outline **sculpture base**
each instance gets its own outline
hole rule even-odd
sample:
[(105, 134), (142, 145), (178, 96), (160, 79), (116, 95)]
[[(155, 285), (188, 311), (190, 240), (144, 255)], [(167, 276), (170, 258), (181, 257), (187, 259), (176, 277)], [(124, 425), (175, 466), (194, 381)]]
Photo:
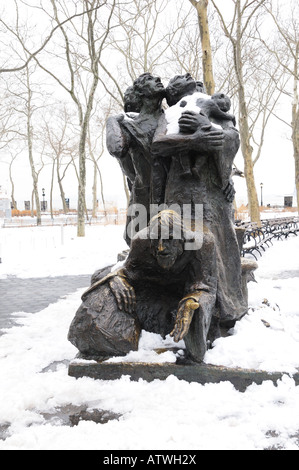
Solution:
[[(236, 368), (228, 368), (220, 366), (215, 366), (202, 363), (183, 364), (167, 363), (131, 363), (121, 362), (117, 363), (101, 362), (90, 362), (76, 359), (75, 361), (70, 363), (68, 372), (70, 376), (77, 378), (87, 377), (95, 379), (108, 380), (115, 380), (119, 379), (124, 375), (130, 376), (131, 380), (136, 381), (140, 379), (150, 382), (156, 379), (164, 380), (171, 375), (188, 382), (195, 382), (203, 385), (209, 383), (218, 383), (226, 381), (231, 382), (238, 391), (244, 392), (248, 386), (254, 383), (259, 385), (263, 382), (269, 380), (275, 383), (285, 375), (283, 372), (279, 372), (271, 373), (264, 371)], [(299, 372), (291, 376), (297, 385), (299, 385)]]

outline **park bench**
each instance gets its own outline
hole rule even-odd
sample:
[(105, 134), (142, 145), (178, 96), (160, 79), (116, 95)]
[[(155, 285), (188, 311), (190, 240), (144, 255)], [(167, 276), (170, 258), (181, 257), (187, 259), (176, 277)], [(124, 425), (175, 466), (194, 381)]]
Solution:
[(251, 255), (257, 260), (257, 253), (261, 256), (263, 252), (265, 252), (266, 248), (273, 244), (274, 239), (280, 240), (285, 239), (290, 235), (297, 235), (299, 228), (299, 217), (285, 217), (287, 218), (263, 219), (260, 227), (255, 223), (242, 223), (238, 225), (238, 229), (243, 228), (244, 232), (243, 237), (243, 241), (241, 250), (241, 254), (243, 257), (247, 254)]
[(257, 260), (257, 253), (261, 256), (263, 251), (272, 244), (272, 237), (273, 237), (271, 233), (263, 229), (263, 227), (258, 227), (257, 224), (252, 223), (245, 226), (245, 228), (241, 253), (243, 257), (247, 254), (251, 254)]

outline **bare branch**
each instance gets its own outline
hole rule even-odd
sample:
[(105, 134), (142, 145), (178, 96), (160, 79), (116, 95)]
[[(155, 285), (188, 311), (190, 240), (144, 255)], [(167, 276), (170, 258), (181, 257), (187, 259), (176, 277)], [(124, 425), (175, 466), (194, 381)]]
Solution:
[[(0, 73), (4, 73), (15, 72), (23, 70), (29, 65), (30, 61), (34, 58), (44, 49), (51, 39), (56, 31), (61, 28), (67, 23), (77, 17), (79, 17), (93, 11), (97, 10), (101, 7), (99, 5), (95, 8), (90, 10), (75, 14), (58, 24), (53, 28), (49, 35), (39, 48), (35, 52), (31, 53), (28, 51), (29, 56), (25, 62), (20, 66), (13, 67), (9, 68), (0, 68)], [(0, 18), (0, 23), (2, 23), (8, 31), (10, 31), (18, 40), (20, 39), (17, 33), (17, 31), (7, 25), (4, 20)]]

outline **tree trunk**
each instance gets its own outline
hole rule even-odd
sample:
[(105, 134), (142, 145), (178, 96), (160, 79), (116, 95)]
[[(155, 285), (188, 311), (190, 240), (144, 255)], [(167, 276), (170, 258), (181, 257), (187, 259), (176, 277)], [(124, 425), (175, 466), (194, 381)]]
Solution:
[(34, 192), (32, 189), (31, 198), (31, 216), (33, 219), (34, 215)]
[(252, 157), (253, 149), (250, 142), (251, 138), (248, 120), (248, 111), (245, 96), (242, 55), (241, 26), (242, 18), (240, 1), (238, 0), (237, 9), (238, 12), (237, 17), (237, 36), (235, 40), (233, 40), (234, 64), (238, 85), (239, 115), (239, 122), (241, 146), (242, 153), (244, 161), (244, 173), (246, 181), (247, 189), (249, 212), (250, 220), (257, 223), (259, 227), (261, 225), (259, 205), (257, 193), (255, 185), (253, 166), (253, 161)]
[(16, 210), (17, 210), (17, 204), (15, 200), (14, 193), (14, 184), (12, 176), (12, 165), (13, 161), (12, 161), (9, 166), (9, 175), (11, 186), (11, 200), (12, 208)]
[(81, 131), (79, 147), (79, 177), (78, 200), (78, 212), (77, 216), (78, 220), (77, 235), (79, 237), (85, 237), (85, 216), (86, 200), (85, 196), (86, 188), (86, 146), (88, 127), (93, 106), (94, 97), (98, 83), (98, 70), (95, 71), (93, 82), (88, 101), (84, 118), (81, 122)]
[(28, 93), (27, 110), (26, 109), (27, 115), (27, 137), (28, 153), (31, 171), (33, 183), (33, 189), (34, 197), (36, 205), (37, 225), (41, 225), (41, 212), (40, 201), (38, 191), (38, 178), (34, 163), (33, 152), (32, 132), (31, 123), (31, 116), (32, 112), (31, 103), (32, 92), (30, 87), (29, 74), (28, 67), (27, 69), (27, 89)]
[(85, 220), (86, 204), (85, 197), (86, 175), (85, 156), (85, 152), (81, 153), (82, 149), (81, 148), (79, 155), (79, 174), (78, 197), (78, 203), (77, 224), (78, 222), (77, 231), (77, 237), (85, 237)]
[(88, 123), (87, 110), (83, 119), (81, 107), (79, 105), (79, 117), (81, 129), (80, 135), (79, 146), (79, 162), (78, 185), (78, 197), (77, 220), (77, 237), (85, 237), (85, 225), (86, 203), (85, 195), (86, 187), (86, 151), (85, 153), (87, 134), (87, 127)]
[(106, 206), (104, 194), (103, 180), (101, 172), (98, 165), (97, 164), (97, 168), (99, 173), (100, 181), (100, 185), (101, 197), (102, 201), (105, 214), (106, 216)]
[(62, 203), (62, 206), (64, 214), (67, 214), (68, 210), (65, 198), (65, 193), (62, 184), (62, 179), (60, 175), (59, 168), (59, 158), (57, 158), (57, 164), (56, 168), (58, 184), (59, 185), (60, 195)]
[(293, 148), (295, 164), (295, 181), (297, 200), (297, 210), (299, 214), (299, 104), (298, 81), (298, 72), (299, 66), (298, 68), (299, 56), (299, 43), (296, 48), (296, 52), (294, 66), (294, 93), (292, 109), (292, 136)]
[(50, 196), (50, 205), (51, 219), (53, 219), (53, 192), (54, 178), (55, 162), (55, 158), (53, 161), (52, 168), (51, 179)]
[(105, 214), (106, 216), (106, 206), (104, 194), (103, 180), (100, 168), (99, 169), (98, 161), (94, 159), (93, 160), (95, 165), (97, 169), (100, 181), (100, 186), (101, 198)]
[(92, 190), (93, 202), (92, 213), (92, 217), (95, 218), (97, 217), (98, 200), (97, 197), (97, 166), (95, 162), (94, 161), (93, 174), (93, 183)]
[(38, 191), (38, 179), (37, 174), (35, 170), (32, 147), (32, 135), (30, 125), (30, 119), (28, 118), (27, 126), (28, 146), (28, 152), (30, 164), (33, 183), (33, 191), (35, 202), (36, 207), (37, 225), (41, 225), (41, 212), (40, 201)]
[(247, 189), (249, 212), (250, 218), (252, 222), (256, 222), (259, 226), (261, 223), (260, 218), (260, 214), (258, 198), (255, 183), (253, 166), (253, 161), (252, 157), (253, 149), (250, 143), (250, 134), (248, 124), (248, 115), (247, 106), (245, 101), (244, 90), (242, 86), (239, 90), (239, 124), (240, 132), (241, 148), (244, 161), (244, 173), (246, 181)]
[(295, 122), (294, 120), (293, 123), (293, 132), (292, 137), (294, 153), (295, 167), (295, 181), (297, 200), (297, 210), (299, 214), (299, 113), (297, 110)]
[(209, 26), (207, 8), (208, 10), (208, 0), (189, 0), (192, 4), (197, 10), (201, 41), (202, 51), (202, 57), (203, 79), (205, 88), (208, 95), (212, 95), (215, 90), (215, 85), (213, 73), (213, 66), (211, 45), (210, 38)]

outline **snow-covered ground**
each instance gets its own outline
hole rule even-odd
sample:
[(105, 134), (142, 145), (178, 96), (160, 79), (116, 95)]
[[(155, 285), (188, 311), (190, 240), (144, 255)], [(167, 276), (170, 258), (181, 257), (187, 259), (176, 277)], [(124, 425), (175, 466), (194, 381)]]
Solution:
[[(16, 312), (19, 325), (8, 330), (0, 338), (0, 444), (0, 450), (92, 449), (117, 450), (163, 449), (170, 450), (196, 449), (255, 450), (271, 448), (299, 450), (299, 387), (295, 385), (292, 375), (299, 367), (299, 313), (298, 300), (299, 278), (299, 236), (276, 242), (260, 259), (255, 283), (249, 285), (250, 313), (235, 326), (230, 337), (217, 340), (204, 359), (207, 363), (287, 372), (277, 384), (267, 381), (260, 385), (252, 385), (243, 393), (237, 391), (230, 382), (203, 385), (181, 381), (171, 375), (167, 380), (148, 383), (142, 380), (133, 383), (127, 375), (116, 381), (95, 380), (88, 378), (77, 379), (68, 376), (68, 363), (78, 352), (66, 339), (69, 325), (80, 303), (80, 297), (84, 289), (68, 295), (37, 314)], [(86, 238), (76, 238), (76, 227), (53, 227), (0, 229), (0, 242), (1, 248), (0, 281), (8, 275), (19, 277), (39, 277), (81, 274), (90, 274), (102, 266), (116, 263), (116, 254), (126, 248), (122, 238), (123, 226), (87, 226)], [(97, 424), (91, 421), (80, 421), (78, 426), (70, 427), (58, 419), (57, 410), (65, 409), (68, 405), (77, 406), (85, 405), (91, 409), (109, 410), (122, 416), (105, 424)], [(149, 347), (161, 344), (161, 337), (144, 333), (141, 340), (139, 356), (156, 360)], [(170, 352), (164, 360), (173, 360)]]
[(6, 228), (0, 228), (0, 257), (3, 261), (0, 265), (0, 279), (13, 275), (24, 278), (87, 274), (91, 274), (100, 267), (116, 263), (118, 252), (128, 248), (123, 238), (124, 227), (116, 225), (96, 226), (86, 224), (86, 237), (77, 237), (77, 226), (53, 226)]

